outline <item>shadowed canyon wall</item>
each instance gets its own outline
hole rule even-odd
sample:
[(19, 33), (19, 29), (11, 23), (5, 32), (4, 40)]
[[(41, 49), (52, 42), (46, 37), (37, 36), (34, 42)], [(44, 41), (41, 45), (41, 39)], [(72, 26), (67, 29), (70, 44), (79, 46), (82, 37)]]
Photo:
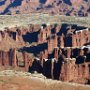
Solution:
[(0, 65), (2, 68), (0, 69), (5, 69), (10, 67), (11, 69), (28, 71), (31, 72), (35, 72), (42, 73), (48, 78), (50, 78), (64, 81), (71, 82), (75, 82), (87, 84), (90, 79), (90, 37), (90, 29), (86, 27), (83, 27), (75, 25), (70, 25), (66, 24), (62, 25), (55, 24), (51, 25), (46, 24), (38, 25), (32, 25), (32, 24), (27, 27), (23, 27), (7, 28), (3, 31), (0, 31), (0, 46), (1, 44), (0, 53)]

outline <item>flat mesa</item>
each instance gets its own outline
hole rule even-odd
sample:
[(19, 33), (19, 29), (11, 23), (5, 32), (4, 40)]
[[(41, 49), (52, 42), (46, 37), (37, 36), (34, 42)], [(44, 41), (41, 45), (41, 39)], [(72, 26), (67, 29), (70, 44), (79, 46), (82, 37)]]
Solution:
[(9, 27), (9, 28), (17, 26), (26, 26), (30, 24), (35, 24), (50, 23), (51, 24), (56, 23), (60, 24), (61, 23), (76, 24), (83, 26), (83, 25), (89, 27), (90, 27), (90, 18), (88, 17), (80, 17), (70, 16), (56, 15), (53, 16), (48, 14), (41, 14), (37, 13), (39, 14), (29, 14), (15, 15), (9, 16), (11, 15), (3, 15), (5, 16), (1, 15), (0, 16), (0, 28), (2, 31), (5, 27)]

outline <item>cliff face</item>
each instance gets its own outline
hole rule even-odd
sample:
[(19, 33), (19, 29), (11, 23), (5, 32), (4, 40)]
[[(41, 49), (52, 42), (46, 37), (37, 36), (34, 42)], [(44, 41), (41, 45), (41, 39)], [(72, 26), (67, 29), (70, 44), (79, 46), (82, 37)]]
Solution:
[(57, 14), (56, 13), (63, 15), (68, 15), (83, 16), (88, 16), (90, 15), (89, 11), (90, 13), (90, 2), (89, 0), (85, 1), (87, 0), (77, 0), (79, 1), (73, 0), (33, 0), (35, 1), (31, 0), (17, 0), (19, 1), (15, 0), (2, 0), (4, 1), (0, 1), (0, 13), (3, 14), (18, 14), (23, 13), (21, 14), (25, 13), (38, 12), (53, 14)]
[(28, 69), (28, 65), (31, 65), (27, 63), (29, 62), (27, 61), (31, 60), (31, 57), (28, 57), (31, 55), (28, 55), (28, 53), (22, 51), (22, 52), (18, 50), (21, 48), (25, 45), (24, 40), (23, 40), (21, 31), (17, 29), (13, 28), (13, 32), (11, 28), (11, 30), (7, 28), (5, 31), (0, 31), (0, 64), (1, 70), (4, 69), (8, 69), (10, 67), (14, 69), (18, 69), (19, 67), (19, 70), (21, 66), (22, 68), (21, 69), (25, 71), (29, 70)]
[(25, 27), (21, 27), (5, 28), (5, 30), (1, 31), (0, 32), (0, 69), (8, 69), (22, 70), (26, 71), (33, 72), (43, 73), (47, 78), (51, 78), (53, 79), (71, 82), (75, 82), (87, 84), (90, 84), (89, 79), (90, 81), (90, 71), (89, 73), (90, 67), (90, 30), (89, 28), (75, 25), (61, 24), (63, 25), (55, 24), (50, 25), (48, 24), (36, 25), (30, 24), (29, 26)]

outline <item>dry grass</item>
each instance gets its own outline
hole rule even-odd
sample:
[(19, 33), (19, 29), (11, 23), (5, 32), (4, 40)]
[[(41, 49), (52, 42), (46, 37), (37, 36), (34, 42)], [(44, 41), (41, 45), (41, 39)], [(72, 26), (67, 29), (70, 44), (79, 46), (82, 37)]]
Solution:
[(76, 24), (85, 26), (90, 27), (90, 17), (77, 17), (71, 16), (57, 15), (52, 16), (48, 14), (44, 14), (36, 13), (38, 14), (32, 13), (34, 14), (29, 14), (25, 15), (27, 14), (21, 15), (10, 15), (12, 16), (6, 15), (1, 15), (0, 18), (0, 30), (4, 30), (5, 27), (9, 27), (10, 28), (18, 26), (26, 26), (26, 27), (30, 24), (38, 24), (47, 23), (51, 24), (56, 23), (60, 24), (63, 23)]
[[(4, 71), (3, 74), (3, 76), (1, 76), (1, 71), (0, 74), (0, 90), (90, 90), (90, 86), (81, 85), (77, 84), (72, 84), (59, 81), (55, 81), (46, 79), (44, 78), (45, 77), (41, 78), (42, 74), (40, 77), (39, 74), (35, 75), (33, 75), (26, 73), (22, 72), (18, 72), (14, 71), (16, 72), (12, 71), (14, 72), (10, 71)], [(5, 73), (8, 73), (10, 75), (12, 76), (5, 75)], [(13, 75), (10, 74), (13, 73)]]
[(51, 81), (47, 82), (47, 85), (46, 82), (42, 82), (39, 80), (28, 79), (21, 77), (13, 77), (15, 76), (9, 77), (10, 76), (7, 77), (0, 77), (0, 90), (90, 90), (90, 87), (82, 86), (78, 86), (77, 84), (77, 86), (65, 84), (66, 83), (60, 83), (62, 82), (58, 83), (57, 82), (50, 84), (51, 82), (55, 82), (53, 81), (49, 82)]

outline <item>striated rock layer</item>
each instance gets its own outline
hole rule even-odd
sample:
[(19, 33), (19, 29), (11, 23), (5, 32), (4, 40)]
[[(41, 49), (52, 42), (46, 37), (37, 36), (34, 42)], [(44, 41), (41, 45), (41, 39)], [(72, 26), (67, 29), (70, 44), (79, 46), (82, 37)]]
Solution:
[(6, 27), (4, 31), (0, 31), (0, 46), (1, 44), (0, 51), (0, 64), (1, 70), (6, 69), (13, 69), (17, 70), (28, 71), (32, 73), (37, 73), (35, 72), (41, 73), (47, 77), (47, 78), (51, 78), (56, 80), (60, 80), (70, 82), (76, 82), (86, 84), (90, 84), (90, 72), (89, 74), (90, 68), (90, 28), (86, 27), (79, 26), (75, 25), (62, 24), (62, 25), (57, 24), (47, 25), (49, 24), (35, 25), (31, 24), (27, 27), (23, 27), (7, 28)]

